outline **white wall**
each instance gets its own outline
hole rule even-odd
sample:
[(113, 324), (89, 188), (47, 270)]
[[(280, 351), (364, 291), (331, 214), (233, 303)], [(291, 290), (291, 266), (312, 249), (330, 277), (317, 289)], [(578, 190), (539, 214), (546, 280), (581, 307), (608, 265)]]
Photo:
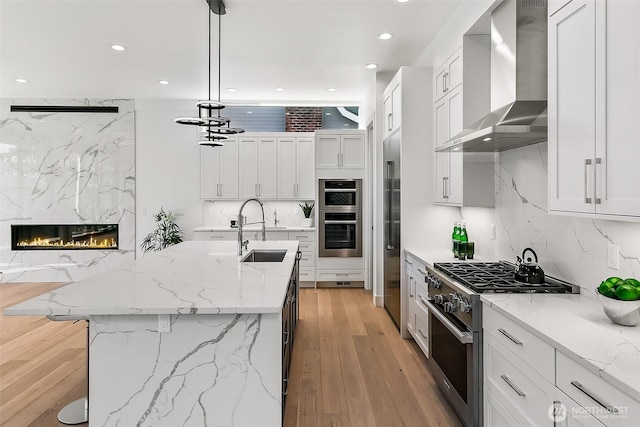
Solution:
[[(185, 233), (185, 240), (192, 239), (192, 230), (202, 225), (202, 206), (200, 198), (200, 147), (197, 143), (198, 139), (196, 126), (178, 125), (173, 120), (178, 117), (193, 117), (197, 112), (195, 100), (136, 100), (136, 163), (138, 172), (136, 210), (136, 242), (141, 242), (145, 236), (155, 228), (153, 215), (162, 207), (166, 210), (184, 209), (184, 215), (177, 218), (177, 223)], [(142, 253), (138, 246), (138, 257)]]

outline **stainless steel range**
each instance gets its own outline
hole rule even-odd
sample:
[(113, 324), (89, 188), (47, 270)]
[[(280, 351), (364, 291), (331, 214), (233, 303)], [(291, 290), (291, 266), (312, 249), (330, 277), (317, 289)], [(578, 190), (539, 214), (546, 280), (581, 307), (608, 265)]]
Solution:
[(579, 287), (557, 279), (547, 276), (543, 284), (532, 284), (515, 281), (515, 265), (504, 261), (487, 263), (481, 262), (435, 263), (433, 268), (427, 268), (426, 282), (428, 286), (427, 299), (420, 297), (429, 312), (429, 363), (438, 385), (464, 424), (468, 426), (482, 426), (482, 306), (480, 300), (480, 293), (579, 293)]

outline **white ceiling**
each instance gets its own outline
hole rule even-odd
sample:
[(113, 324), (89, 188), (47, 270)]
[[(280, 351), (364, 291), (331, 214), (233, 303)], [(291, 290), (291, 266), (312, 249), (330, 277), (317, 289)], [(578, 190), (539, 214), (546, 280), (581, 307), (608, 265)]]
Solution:
[[(157, 98), (202, 99), (207, 97), (207, 3), (203, 0), (0, 0), (0, 97), (93, 98)], [(462, 0), (412, 0), (407, 3), (385, 0), (226, 0), (227, 14), (222, 17), (222, 101), (260, 101), (278, 104), (303, 103), (333, 104), (360, 102), (369, 86), (375, 72), (394, 72), (399, 66), (412, 64)], [(217, 98), (217, 15), (212, 15), (213, 40), (212, 51), (212, 97)], [(385, 42), (375, 37), (382, 32), (392, 33), (395, 37)], [(379, 70), (366, 70), (363, 65), (372, 62), (380, 64)], [(109, 47), (118, 43), (126, 47), (125, 52), (115, 52)], [(15, 78), (25, 78), (29, 83), (16, 83)], [(169, 80), (170, 85), (159, 85), (161, 79)], [(227, 92), (228, 87), (238, 88), (236, 93)], [(336, 92), (327, 92), (328, 87), (336, 87)], [(275, 87), (283, 87), (286, 91), (276, 92)]]

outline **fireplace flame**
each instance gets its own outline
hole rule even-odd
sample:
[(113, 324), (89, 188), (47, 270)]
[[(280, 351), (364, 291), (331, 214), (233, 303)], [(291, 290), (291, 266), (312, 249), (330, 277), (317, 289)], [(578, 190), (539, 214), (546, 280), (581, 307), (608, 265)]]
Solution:
[(59, 239), (34, 238), (33, 240), (29, 241), (25, 240), (18, 242), (18, 247), (47, 247), (58, 248), (62, 247), (75, 248), (118, 248), (115, 239), (107, 239), (97, 240), (92, 237), (88, 240), (76, 241), (77, 240), (66, 241)]

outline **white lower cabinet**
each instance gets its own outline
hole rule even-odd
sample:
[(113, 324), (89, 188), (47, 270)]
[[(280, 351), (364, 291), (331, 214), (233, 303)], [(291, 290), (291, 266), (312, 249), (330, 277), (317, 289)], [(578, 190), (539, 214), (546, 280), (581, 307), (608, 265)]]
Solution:
[(299, 250), (301, 254), (299, 275), (300, 287), (315, 287), (315, 269), (316, 247), (316, 230), (304, 231), (290, 231), (288, 234), (288, 240), (295, 240), (299, 241)]
[(406, 326), (407, 330), (414, 339), (425, 355), (429, 358), (428, 341), (429, 326), (428, 323), (428, 312), (422, 300), (427, 300), (427, 285), (425, 281), (426, 273), (426, 267), (425, 263), (406, 250), (405, 252), (404, 272), (406, 291), (405, 293), (406, 297), (402, 305), (402, 310), (406, 310)]
[(194, 240), (201, 241), (205, 240), (208, 241), (228, 241), (237, 240), (237, 231), (194, 231), (193, 236)]
[(570, 358), (566, 354), (539, 338), (531, 331), (483, 303), (483, 371), (484, 393), (483, 409), (485, 426), (581, 426), (590, 427), (613, 426), (635, 426), (640, 418), (640, 403)]

